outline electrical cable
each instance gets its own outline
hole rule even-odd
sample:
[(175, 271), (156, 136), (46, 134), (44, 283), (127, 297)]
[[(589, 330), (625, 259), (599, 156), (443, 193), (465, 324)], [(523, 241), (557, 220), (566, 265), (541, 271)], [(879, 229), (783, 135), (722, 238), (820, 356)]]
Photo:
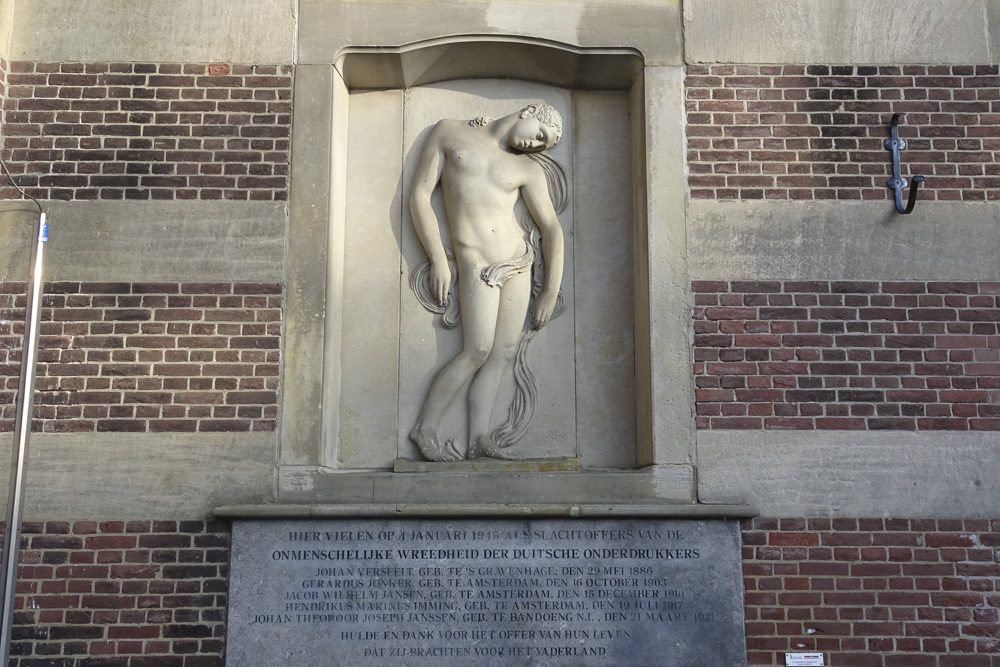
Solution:
[(23, 197), (31, 200), (36, 206), (40, 214), (43, 213), (42, 208), (37, 199), (27, 194), (15, 180), (9, 171), (5, 161), (0, 156), (0, 167), (10, 181)]

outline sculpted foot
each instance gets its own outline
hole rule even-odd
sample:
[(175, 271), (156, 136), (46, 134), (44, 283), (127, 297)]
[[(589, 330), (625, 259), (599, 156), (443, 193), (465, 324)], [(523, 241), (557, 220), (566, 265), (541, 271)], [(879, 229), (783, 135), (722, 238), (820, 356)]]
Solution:
[(489, 458), (505, 460), (515, 460), (515, 457), (508, 454), (504, 449), (497, 446), (489, 436), (481, 436), (474, 439), (469, 449), (468, 455), (468, 459)]
[(417, 423), (409, 433), (409, 437), (419, 448), (424, 457), (429, 461), (441, 462), (461, 460), (463, 456), (458, 452), (453, 439), (449, 440), (445, 447), (441, 446), (436, 430), (428, 426)]
[(445, 448), (446, 453), (449, 458), (447, 460), (464, 460), (466, 455), (459, 450), (455, 439), (453, 438), (446, 441)]

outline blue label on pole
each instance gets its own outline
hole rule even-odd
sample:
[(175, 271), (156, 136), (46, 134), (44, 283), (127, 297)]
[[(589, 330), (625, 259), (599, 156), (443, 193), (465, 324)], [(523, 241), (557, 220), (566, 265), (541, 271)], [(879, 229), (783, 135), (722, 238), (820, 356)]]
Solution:
[(44, 223), (40, 226), (39, 241), (42, 242), (47, 242), (48, 238), (49, 228), (48, 223)]

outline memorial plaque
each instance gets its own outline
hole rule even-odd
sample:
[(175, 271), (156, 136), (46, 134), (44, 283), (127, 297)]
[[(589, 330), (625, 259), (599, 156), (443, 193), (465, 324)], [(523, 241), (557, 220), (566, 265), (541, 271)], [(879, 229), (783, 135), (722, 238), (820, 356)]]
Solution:
[(462, 520), (372, 520), (240, 521), (234, 523), (227, 657), (229, 667), (336, 665), (355, 667), (430, 665), (436, 667), (564, 665), (570, 667), (735, 666), (746, 665), (739, 535), (736, 522), (643, 519), (619, 520)]

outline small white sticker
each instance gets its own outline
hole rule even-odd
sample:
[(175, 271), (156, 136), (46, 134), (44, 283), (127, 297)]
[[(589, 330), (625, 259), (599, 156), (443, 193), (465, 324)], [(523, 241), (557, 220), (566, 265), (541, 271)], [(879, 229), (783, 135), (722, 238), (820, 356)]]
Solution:
[(822, 653), (786, 653), (785, 660), (786, 667), (812, 667), (816, 666), (820, 667), (824, 667), (824, 658)]

